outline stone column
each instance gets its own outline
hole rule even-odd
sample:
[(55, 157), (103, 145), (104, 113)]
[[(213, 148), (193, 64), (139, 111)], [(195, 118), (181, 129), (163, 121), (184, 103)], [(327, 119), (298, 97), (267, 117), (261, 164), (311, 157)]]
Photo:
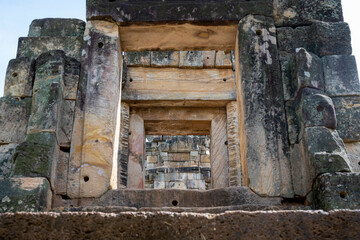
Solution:
[(89, 21), (86, 26), (82, 56), (82, 72), (76, 104), (74, 125), (70, 156), (68, 190), (68, 196), (72, 198), (87, 197), (99, 197), (109, 189), (113, 163), (113, 155), (115, 151), (117, 156), (117, 144), (115, 144), (116, 128), (117, 119), (120, 115), (118, 106), (121, 98), (121, 88), (122, 60), (118, 26), (114, 23), (102, 21)]
[(276, 38), (276, 30), (272, 18), (261, 16), (248, 15), (239, 22), (238, 34), (236, 44), (236, 79), (237, 95), (239, 107), (239, 119), (240, 139), (242, 166), (245, 167), (243, 174), (243, 183), (247, 184), (252, 190), (261, 195), (292, 197), (293, 193), (288, 156), (288, 146), (282, 85), (279, 69), (280, 70)]

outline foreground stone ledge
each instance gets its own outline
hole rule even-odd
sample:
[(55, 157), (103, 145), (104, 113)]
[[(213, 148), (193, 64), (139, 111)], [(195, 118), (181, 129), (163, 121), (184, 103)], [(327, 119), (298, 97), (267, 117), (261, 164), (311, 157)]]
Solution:
[(220, 214), (196, 213), (151, 212), (128, 212), (116, 214), (112, 213), (32, 213), (0, 214), (0, 236), (6, 239), (82, 239), (86, 238), (97, 239), (241, 239), (349, 239), (360, 239), (358, 224), (360, 217), (360, 211), (341, 210), (328, 212), (318, 211), (258, 211), (254, 212), (238, 211), (232, 211)]

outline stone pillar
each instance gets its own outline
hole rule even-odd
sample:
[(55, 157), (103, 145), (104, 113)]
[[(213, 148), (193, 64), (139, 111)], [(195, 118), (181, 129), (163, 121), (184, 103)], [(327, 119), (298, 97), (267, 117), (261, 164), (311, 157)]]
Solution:
[(76, 104), (74, 125), (70, 156), (68, 190), (68, 196), (72, 198), (87, 197), (99, 197), (109, 189), (113, 163), (113, 156), (115, 149), (115, 141), (117, 117), (120, 117), (118, 105), (121, 97), (121, 85), (122, 63), (121, 48), (119, 38), (118, 26), (114, 23), (102, 21), (89, 21), (86, 26), (82, 56), (82, 72)]
[(288, 155), (289, 148), (287, 138), (283, 93), (281, 80), (276, 37), (276, 30), (272, 19), (262, 16), (258, 16), (248, 15), (239, 22), (238, 34), (236, 44), (236, 79), (237, 95), (239, 107), (239, 124), (241, 144), (241, 157), (243, 162), (243, 166), (247, 168), (243, 175), (243, 182), (248, 184), (251, 189), (260, 195), (293, 197), (292, 183)]
[(229, 163), (227, 145), (228, 145), (227, 138), (227, 123), (226, 125), (227, 120), (225, 114), (220, 114), (214, 118), (211, 122), (211, 140), (210, 145), (211, 145), (210, 149), (211, 169), (211, 180), (213, 189), (218, 188), (222, 188), (229, 187)]
[(129, 138), (129, 153), (128, 170), (127, 187), (130, 188), (143, 189), (145, 182), (145, 176), (144, 172), (145, 168), (144, 164), (145, 148), (145, 134), (144, 121), (139, 115), (135, 114), (130, 114)]
[(240, 146), (240, 136), (239, 125), (237, 104), (236, 100), (231, 102), (226, 105), (227, 115), (227, 134), (229, 162), (229, 176), (230, 186), (242, 186), (242, 172)]

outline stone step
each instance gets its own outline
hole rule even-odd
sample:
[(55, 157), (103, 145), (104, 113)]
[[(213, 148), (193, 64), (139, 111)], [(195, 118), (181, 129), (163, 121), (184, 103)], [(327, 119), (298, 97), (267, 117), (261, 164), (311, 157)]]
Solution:
[(98, 200), (91, 205), (96, 206), (122, 206), (133, 207), (138, 209), (150, 207), (154, 208), (175, 207), (195, 208), (204, 207), (202, 208), (229, 206), (250, 205), (273, 206), (281, 206), (281, 198), (272, 197), (272, 198), (259, 196), (253, 192), (247, 187), (232, 187), (228, 188), (208, 190), (191, 190), (169, 189), (164, 190), (162, 189), (147, 189), (143, 190), (129, 189), (110, 190)]

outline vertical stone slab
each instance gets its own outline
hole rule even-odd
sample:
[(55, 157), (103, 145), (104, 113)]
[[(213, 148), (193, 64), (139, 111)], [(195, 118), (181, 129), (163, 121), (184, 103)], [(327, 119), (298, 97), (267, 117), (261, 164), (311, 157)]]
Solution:
[(121, 86), (122, 60), (118, 29), (117, 25), (113, 23), (102, 21), (89, 21), (86, 26), (82, 56), (82, 61), (83, 65), (82, 70), (80, 88), (77, 98), (69, 167), (68, 196), (72, 198), (81, 197), (99, 197), (109, 189), (113, 162), (113, 157), (117, 117), (121, 114), (117, 112), (121, 94)]
[(126, 188), (127, 184), (128, 169), (129, 151), (129, 135), (130, 113), (130, 108), (128, 104), (122, 102), (121, 105), (121, 116), (120, 133), (120, 137), (118, 155), (118, 187), (121, 188)]
[(211, 125), (211, 141), (210, 143), (211, 173), (212, 188), (224, 188), (229, 186), (229, 162), (227, 146), (228, 142), (227, 141), (226, 114), (220, 114), (212, 120)]
[(55, 194), (66, 195), (67, 193), (67, 182), (68, 176), (69, 156), (69, 152), (61, 151), (59, 153), (59, 158), (57, 162), (57, 166), (55, 176), (55, 183), (54, 190)]
[(276, 36), (276, 30), (272, 19), (262, 16), (255, 16), (249, 15), (240, 21), (238, 31), (238, 35), (236, 45), (236, 59), (237, 63), (236, 70), (239, 111), (240, 131), (244, 136), (241, 140), (241, 157), (247, 162), (248, 172), (249, 187), (260, 195), (292, 197), (293, 195), (292, 185), (288, 155), (289, 148), (287, 138), (283, 93), (277, 47)]
[(144, 189), (144, 184), (145, 176), (144, 171), (145, 141), (145, 135), (144, 120), (140, 116), (136, 114), (130, 115), (129, 136), (129, 152), (128, 171), (127, 188)]
[(240, 140), (240, 135), (238, 115), (237, 103), (238, 102), (234, 101), (227, 104), (226, 108), (227, 112), (227, 134), (229, 162), (229, 172), (230, 186), (242, 186), (241, 165)]

